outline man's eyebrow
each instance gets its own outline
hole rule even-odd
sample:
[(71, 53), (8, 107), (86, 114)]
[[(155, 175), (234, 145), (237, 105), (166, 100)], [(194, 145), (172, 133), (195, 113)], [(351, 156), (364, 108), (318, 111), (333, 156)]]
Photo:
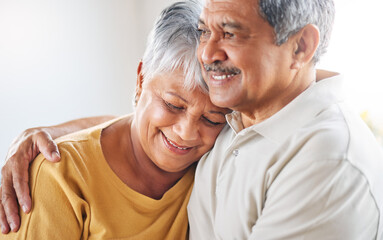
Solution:
[(242, 30), (243, 28), (241, 24), (237, 22), (227, 21), (229, 22), (223, 22), (221, 25), (222, 28), (227, 28), (231, 29)]
[[(225, 21), (227, 22), (223, 22), (221, 25), (222, 28), (226, 28), (238, 30), (242, 30), (244, 29), (242, 25), (240, 23), (232, 21)], [(198, 21), (198, 25), (206, 25), (203, 19), (199, 19)]]

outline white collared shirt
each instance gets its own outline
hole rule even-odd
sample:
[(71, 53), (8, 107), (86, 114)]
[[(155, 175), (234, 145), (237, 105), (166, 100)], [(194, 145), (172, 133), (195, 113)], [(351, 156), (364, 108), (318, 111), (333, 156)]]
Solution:
[(200, 160), (197, 168), (194, 187), (188, 207), (191, 240), (216, 239), (307, 239), (312, 240), (321, 239), (382, 239), (383, 175), (383, 151), (370, 131), (360, 118), (349, 111), (339, 97), (341, 77), (335, 76), (321, 81), (311, 86), (281, 110), (265, 121), (244, 129), (238, 111), (226, 116), (230, 126), (226, 126), (218, 138), (213, 149)]

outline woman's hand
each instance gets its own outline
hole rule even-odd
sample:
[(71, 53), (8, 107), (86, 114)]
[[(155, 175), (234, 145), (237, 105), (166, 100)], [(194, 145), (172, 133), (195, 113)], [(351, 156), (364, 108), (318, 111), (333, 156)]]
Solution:
[(18, 203), (26, 214), (31, 210), (31, 200), (28, 182), (29, 182), (28, 170), (30, 162), (41, 152), (48, 161), (55, 162), (60, 161), (60, 155), (57, 146), (48, 132), (43, 128), (33, 128), (24, 131), (19, 137), (17, 137), (11, 145), (7, 155), (6, 162), (1, 171), (2, 175), (0, 190), (1, 199), (0, 208), (0, 223), (2, 233), (7, 233), (11, 230), (15, 232), (19, 229), (20, 223), (19, 210)]

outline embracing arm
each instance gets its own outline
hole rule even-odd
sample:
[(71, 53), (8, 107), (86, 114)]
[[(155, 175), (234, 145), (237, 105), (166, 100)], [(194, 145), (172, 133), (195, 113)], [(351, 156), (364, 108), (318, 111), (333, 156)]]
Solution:
[(37, 155), (41, 152), (46, 159), (52, 162), (56, 162), (60, 160), (60, 155), (57, 146), (53, 140), (61, 136), (83, 129), (94, 126), (98, 124), (114, 118), (114, 116), (102, 116), (98, 117), (92, 117), (79, 119), (53, 126), (47, 127), (41, 127), (28, 129), (18, 136), (11, 145), (6, 158), (6, 162), (1, 171), (2, 175), (0, 191), (1, 196), (0, 213), (0, 223), (2, 233), (8, 233), (10, 230), (17, 231), (20, 225), (19, 210), (17, 200), (26, 214), (31, 210), (31, 201), (28, 184), (29, 180), (28, 171), (29, 165)]

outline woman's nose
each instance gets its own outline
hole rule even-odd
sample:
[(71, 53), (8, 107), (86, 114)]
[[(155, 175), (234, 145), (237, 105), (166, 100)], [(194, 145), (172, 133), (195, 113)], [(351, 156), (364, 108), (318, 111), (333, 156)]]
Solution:
[(180, 119), (179, 119), (173, 128), (174, 131), (182, 140), (187, 141), (193, 141), (198, 140), (199, 136), (199, 134), (198, 121), (196, 120), (185, 117)]

